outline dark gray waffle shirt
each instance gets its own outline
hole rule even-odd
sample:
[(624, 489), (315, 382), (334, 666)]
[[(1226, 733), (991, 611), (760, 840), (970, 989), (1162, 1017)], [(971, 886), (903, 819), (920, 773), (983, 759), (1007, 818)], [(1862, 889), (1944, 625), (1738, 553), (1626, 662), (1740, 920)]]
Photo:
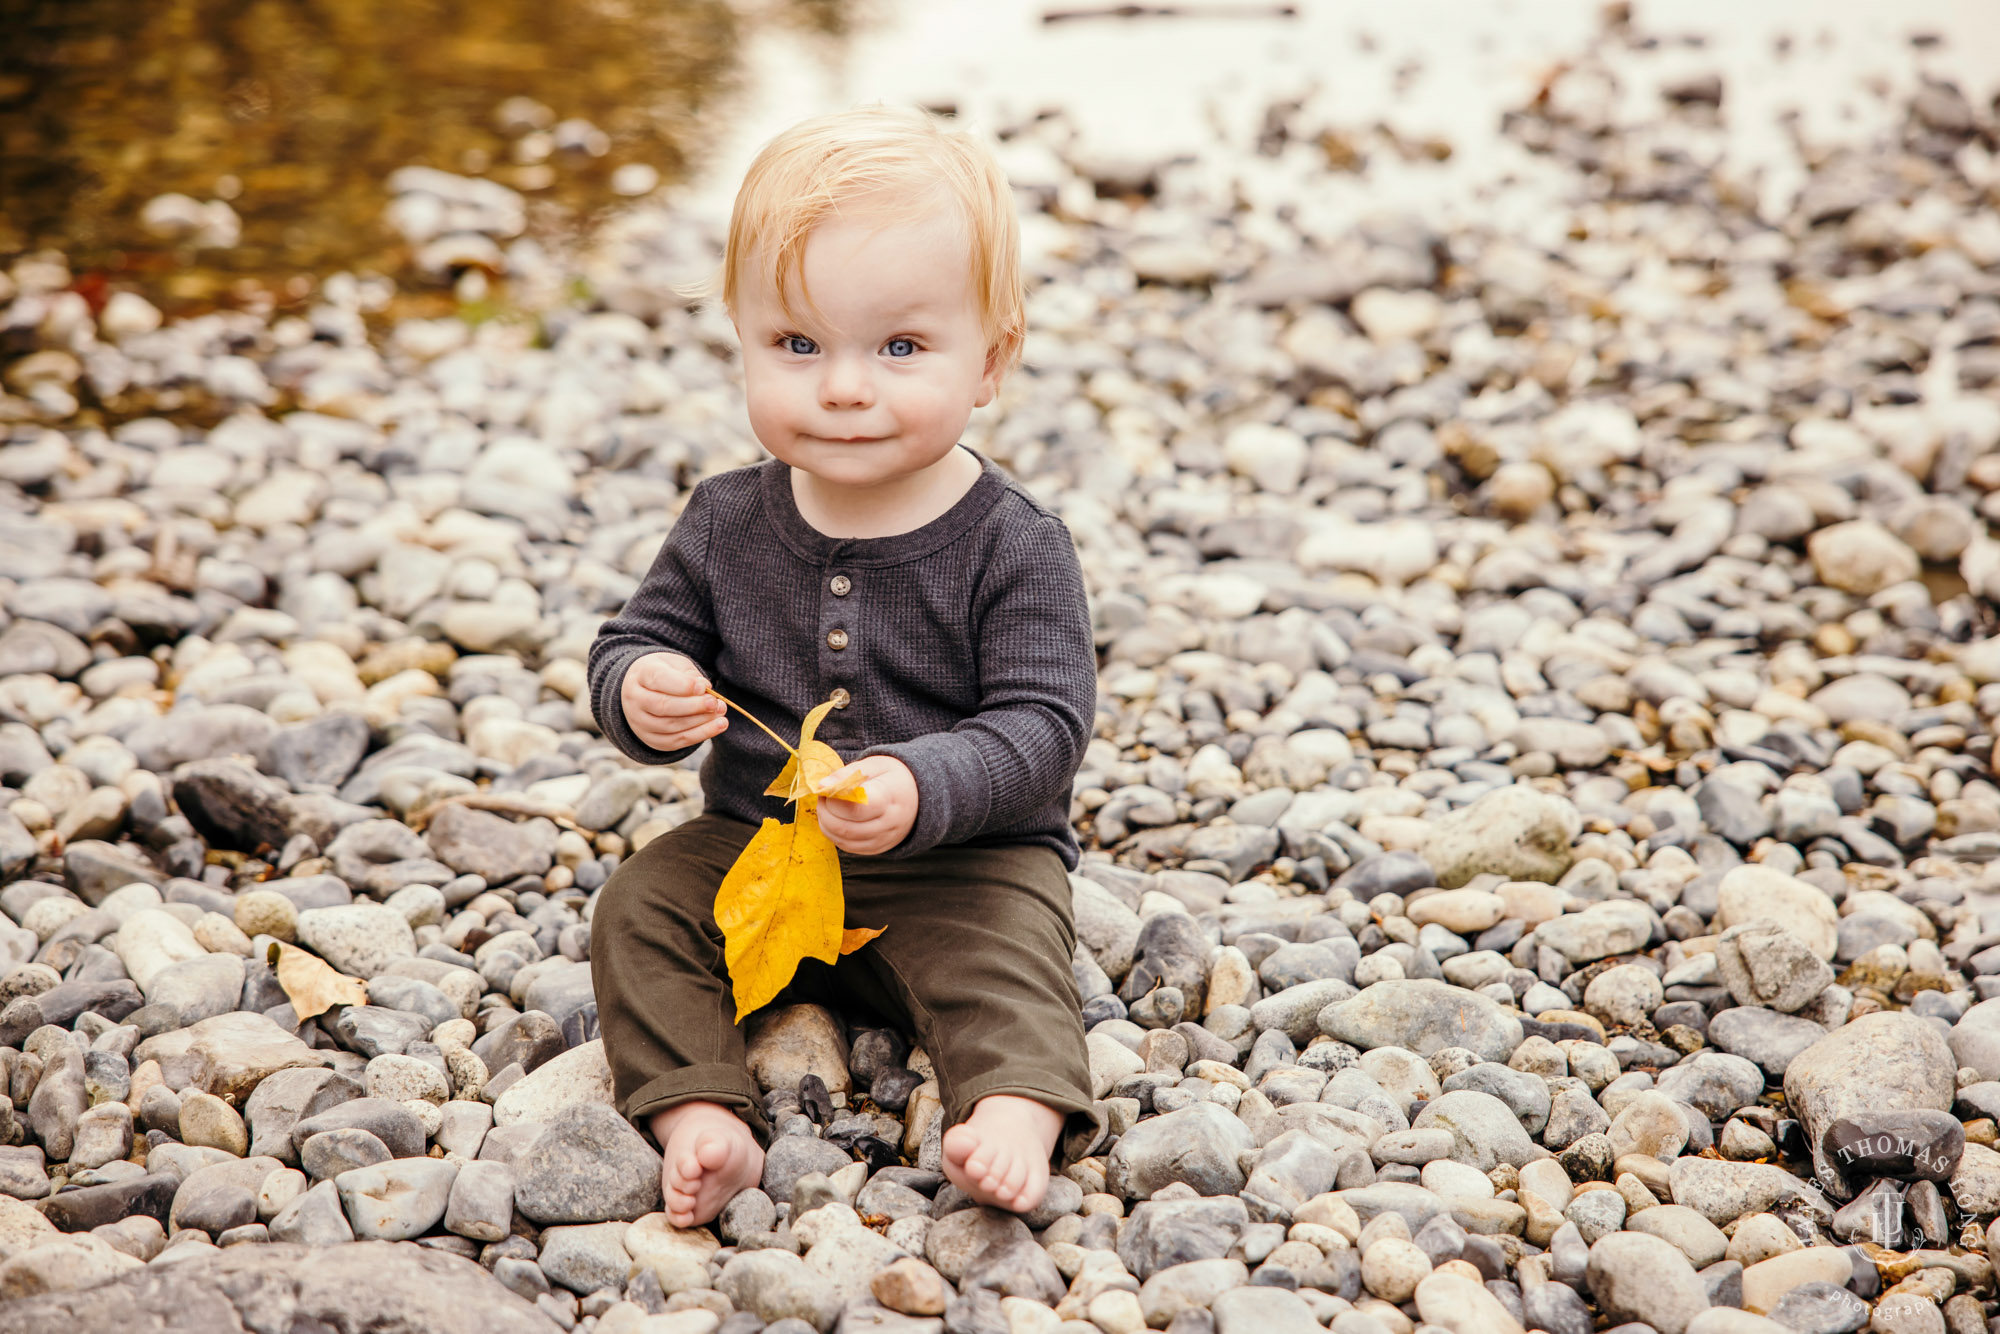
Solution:
[[(651, 749), (632, 732), (620, 701), (622, 681), (632, 662), (654, 651), (675, 650), (696, 662), (717, 690), (793, 741), (806, 711), (844, 689), (849, 702), (832, 710), (816, 734), (847, 760), (887, 753), (907, 764), (919, 790), (919, 813), (906, 839), (882, 856), (908, 856), (942, 844), (1042, 844), (1075, 869), (1079, 851), (1068, 819), (1071, 788), (1095, 719), (1096, 657), (1080, 566), (1066, 525), (976, 450), (983, 471), (971, 489), (946, 514), (906, 534), (868, 539), (831, 538), (811, 526), (796, 508), (788, 466), (775, 459), (708, 478), (696, 486), (644, 580), (620, 612), (601, 626), (587, 657), (594, 718), (607, 738), (641, 764), (671, 764), (692, 751)], [(728, 728), (713, 740), (700, 770), (707, 810), (748, 821), (792, 818), (788, 804), (763, 792), (785, 761), (784, 751), (758, 728), (732, 711)]]

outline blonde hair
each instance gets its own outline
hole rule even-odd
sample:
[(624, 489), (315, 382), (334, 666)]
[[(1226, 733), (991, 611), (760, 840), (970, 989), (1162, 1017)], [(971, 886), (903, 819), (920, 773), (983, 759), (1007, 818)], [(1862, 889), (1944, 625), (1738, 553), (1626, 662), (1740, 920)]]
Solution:
[(1008, 181), (989, 148), (969, 133), (947, 129), (923, 111), (874, 106), (816, 116), (793, 126), (770, 140), (752, 161), (734, 201), (719, 285), (722, 302), (734, 314), (745, 264), (769, 257), (781, 306), (790, 315), (792, 283), (813, 310), (801, 268), (811, 230), (850, 204), (865, 202), (869, 214), (900, 221), (925, 216), (942, 205), (958, 211), (968, 237), (972, 284), (991, 358), (1002, 374), (1019, 362), (1025, 329), (1018, 221)]

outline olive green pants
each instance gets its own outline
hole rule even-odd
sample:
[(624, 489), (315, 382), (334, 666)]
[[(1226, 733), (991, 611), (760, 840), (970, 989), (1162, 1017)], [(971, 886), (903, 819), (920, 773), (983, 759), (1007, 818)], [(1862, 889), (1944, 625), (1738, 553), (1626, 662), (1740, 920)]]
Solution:
[[(994, 1093), (1023, 1096), (1065, 1112), (1070, 1133), (1096, 1127), (1077, 989), (1071, 967), (1076, 942), (1068, 881), (1060, 857), (1043, 846), (942, 847), (901, 860), (840, 854), (847, 927), (885, 927), (883, 934), (832, 966), (810, 958), (774, 1004), (813, 1001), (845, 1009), (860, 1006), (914, 1033), (934, 1065), (947, 1128), (965, 1119), (979, 1100)], [(653, 1114), (684, 1102), (703, 1099), (734, 1109), (765, 1143), (770, 1134), (758, 1088), (745, 1067), (745, 1032), (738, 1024), (713, 904), (718, 886), (756, 829), (740, 820), (704, 813), (656, 839), (621, 864), (602, 890), (591, 923), (591, 964), (600, 1028), (620, 1110), (644, 1131)]]

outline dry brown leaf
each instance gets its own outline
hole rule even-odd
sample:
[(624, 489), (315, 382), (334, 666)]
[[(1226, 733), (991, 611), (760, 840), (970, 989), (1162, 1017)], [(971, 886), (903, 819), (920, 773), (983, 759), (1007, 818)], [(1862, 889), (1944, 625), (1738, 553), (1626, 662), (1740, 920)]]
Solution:
[(843, 930), (839, 952), (844, 955), (852, 952), (882, 934), (886, 928), (855, 928)]
[(317, 956), (297, 946), (275, 942), (270, 946), (268, 961), (274, 966), (278, 982), (289, 998), (299, 1022), (316, 1017), (336, 1005), (366, 1004), (368, 999), (365, 982), (359, 979), (342, 974)]

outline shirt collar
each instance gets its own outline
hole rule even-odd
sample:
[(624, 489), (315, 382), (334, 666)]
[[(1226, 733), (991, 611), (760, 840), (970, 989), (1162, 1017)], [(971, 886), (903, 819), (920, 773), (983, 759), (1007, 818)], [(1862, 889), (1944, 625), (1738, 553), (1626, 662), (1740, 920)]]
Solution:
[(876, 567), (905, 563), (928, 555), (975, 527), (1004, 493), (1009, 483), (1008, 475), (982, 453), (965, 447), (981, 464), (981, 472), (971, 488), (942, 515), (909, 532), (878, 538), (833, 538), (814, 528), (798, 510), (791, 484), (790, 466), (773, 457), (760, 465), (763, 506), (768, 522), (788, 549), (809, 564), (825, 564), (836, 560), (852, 567)]

